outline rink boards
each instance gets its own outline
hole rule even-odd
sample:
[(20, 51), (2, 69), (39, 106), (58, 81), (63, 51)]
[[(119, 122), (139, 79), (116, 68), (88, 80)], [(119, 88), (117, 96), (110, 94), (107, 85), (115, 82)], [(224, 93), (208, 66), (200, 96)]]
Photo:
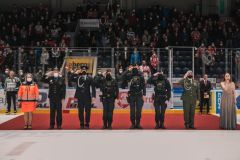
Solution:
[[(167, 102), (168, 106), (168, 109), (178, 110), (182, 110), (183, 106), (182, 107), (182, 102), (180, 98), (182, 93), (182, 89), (178, 88), (174, 88), (171, 100)], [(65, 110), (73, 110), (77, 108), (77, 101), (78, 100), (74, 99), (75, 89), (67, 89), (66, 98), (62, 108)], [(211, 93), (212, 94), (211, 99), (211, 113), (214, 113), (219, 114), (220, 110), (220, 106), (221, 100), (222, 91), (220, 90), (212, 90)], [(128, 104), (126, 99), (128, 90), (124, 89), (120, 89), (118, 98), (115, 103), (115, 109), (118, 110), (124, 111), (129, 109), (129, 104)], [(48, 109), (49, 107), (48, 93), (48, 89), (40, 89), (40, 94), (39, 101), (37, 109), (38, 110)], [(144, 101), (144, 110), (152, 110), (154, 109), (152, 96), (153, 94), (153, 89), (148, 87), (147, 92), (146, 98)], [(101, 93), (98, 89), (96, 93), (97, 94), (95, 102), (92, 106), (97, 109), (103, 109), (102, 104), (100, 101), (99, 95), (101, 95)], [(4, 92), (3, 90), (0, 90), (0, 109), (2, 109), (6, 107), (5, 97)], [(238, 109), (238, 113), (240, 113), (240, 90), (236, 90), (237, 100), (236, 99), (237, 103), (236, 106)]]

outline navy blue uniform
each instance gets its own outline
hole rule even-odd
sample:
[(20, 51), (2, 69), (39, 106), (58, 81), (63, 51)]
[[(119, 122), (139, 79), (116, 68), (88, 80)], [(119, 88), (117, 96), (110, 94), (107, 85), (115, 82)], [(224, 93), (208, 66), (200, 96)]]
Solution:
[[(80, 127), (83, 128), (84, 128), (84, 124), (86, 128), (89, 128), (90, 118), (92, 103), (92, 97), (96, 97), (96, 93), (95, 86), (93, 80), (93, 78), (87, 75), (73, 75), (72, 79), (77, 83), (77, 86), (75, 94), (75, 98), (79, 99), (78, 100), (78, 112), (80, 123)], [(84, 117), (84, 110), (85, 112), (85, 120)]]
[(49, 91), (48, 96), (50, 103), (50, 128), (54, 128), (55, 122), (55, 118), (57, 123), (57, 125), (59, 129), (62, 125), (62, 99), (65, 99), (66, 91), (66, 87), (64, 78), (60, 77), (54, 78), (55, 77), (50, 77), (46, 79), (49, 85)]

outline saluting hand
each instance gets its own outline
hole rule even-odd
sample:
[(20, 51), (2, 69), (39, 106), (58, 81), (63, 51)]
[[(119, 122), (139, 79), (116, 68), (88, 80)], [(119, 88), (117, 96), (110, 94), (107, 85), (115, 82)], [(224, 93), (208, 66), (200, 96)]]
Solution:
[(146, 96), (143, 96), (143, 100), (145, 103), (146, 99)]
[(62, 106), (65, 102), (65, 99), (62, 99)]
[(92, 100), (92, 104), (96, 103), (95, 102), (95, 97), (93, 97)]

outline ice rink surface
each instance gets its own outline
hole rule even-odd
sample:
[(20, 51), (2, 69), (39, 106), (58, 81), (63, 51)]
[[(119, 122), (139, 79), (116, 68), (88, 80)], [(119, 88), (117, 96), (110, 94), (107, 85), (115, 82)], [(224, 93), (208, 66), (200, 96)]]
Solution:
[(58, 131), (0, 131), (0, 160), (152, 160), (160, 159), (165, 160), (240, 160), (240, 154), (239, 150), (240, 146), (240, 131), (197, 131), (199, 130), (189, 131), (147, 130), (110, 130), (103, 131), (101, 130), (73, 130), (69, 131), (63, 130)]
[[(215, 130), (217, 131), (199, 130), (116, 130), (68, 130), (36, 131), (0, 131), (0, 160), (153, 160), (159, 159), (166, 160), (240, 160), (240, 134), (239, 130), (235, 131)], [(0, 115), (0, 123), (7, 121), (20, 115)], [(240, 117), (238, 117), (238, 122), (240, 122)]]

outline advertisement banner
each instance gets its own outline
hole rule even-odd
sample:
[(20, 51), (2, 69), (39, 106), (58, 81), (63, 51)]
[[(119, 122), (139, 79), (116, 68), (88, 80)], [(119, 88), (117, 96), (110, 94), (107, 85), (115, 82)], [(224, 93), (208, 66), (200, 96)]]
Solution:
[(80, 18), (79, 23), (80, 28), (99, 28), (99, 23), (100, 25), (99, 20), (100, 19), (81, 19)]
[(90, 74), (94, 73), (93, 72), (94, 67), (95, 57), (68, 57), (66, 60), (66, 66), (69, 70), (80, 69), (82, 65), (83, 66), (87, 66), (88, 67), (88, 71), (86, 71)]
[(215, 100), (216, 106), (215, 105), (216, 111), (217, 112), (215, 113), (220, 114), (221, 98), (222, 96), (222, 91), (216, 91), (215, 96), (216, 96)]
[[(214, 103), (211, 104), (213, 104), (216, 105), (212, 107), (215, 108), (215, 112), (216, 114), (220, 114), (221, 108), (221, 104), (222, 90), (213, 90), (212, 93), (213, 93), (212, 95), (216, 97), (213, 97)], [(236, 105), (237, 111), (239, 114), (240, 110), (240, 90), (236, 90), (236, 103), (237, 101)]]
[[(120, 89), (119, 92), (118, 98), (115, 102), (115, 109), (129, 109), (129, 105), (127, 102), (128, 90), (126, 89)], [(67, 89), (66, 97), (63, 107), (64, 110), (75, 109), (77, 108), (77, 101), (74, 97), (75, 91), (75, 89)], [(44, 109), (49, 108), (48, 89), (39, 89), (40, 93), (39, 100), (38, 104), (37, 109)], [(148, 88), (146, 94), (146, 100), (145, 98), (143, 109), (154, 109), (153, 103), (153, 99), (152, 97), (154, 92), (152, 88)], [(171, 99), (167, 104), (169, 109), (173, 107), (178, 109), (182, 109), (181, 102), (179, 94), (176, 94), (176, 96), (173, 96), (173, 102)], [(103, 107), (101, 102), (100, 101), (99, 95), (101, 95), (101, 93), (98, 89), (96, 92), (96, 97), (95, 102), (93, 105), (94, 108), (102, 109)], [(2, 90), (0, 90), (0, 109), (4, 108), (6, 107), (4, 91)], [(171, 103), (174, 102), (174, 104)]]

